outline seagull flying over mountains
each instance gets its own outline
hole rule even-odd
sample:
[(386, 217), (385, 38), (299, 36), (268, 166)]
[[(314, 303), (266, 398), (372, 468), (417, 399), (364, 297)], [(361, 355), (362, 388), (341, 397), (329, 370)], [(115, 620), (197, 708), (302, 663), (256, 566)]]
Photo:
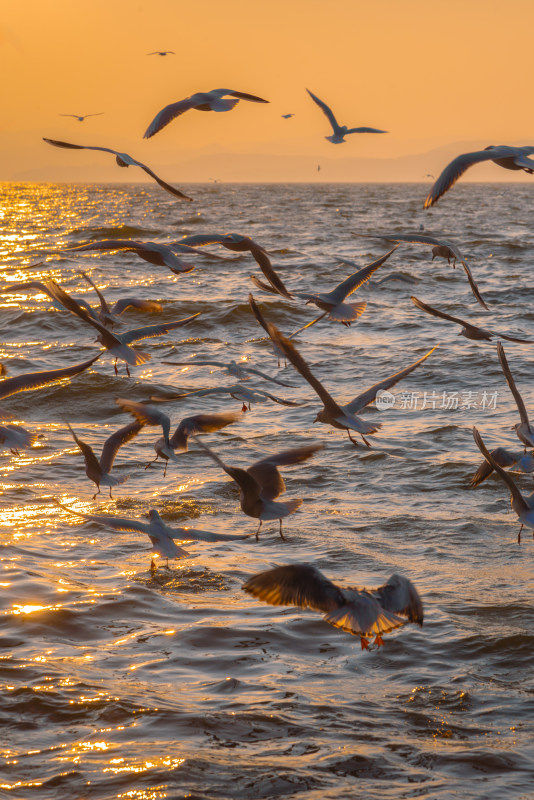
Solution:
[(421, 599), (414, 585), (405, 577), (395, 574), (383, 585), (375, 589), (340, 587), (329, 580), (313, 565), (303, 563), (277, 567), (254, 575), (241, 587), (245, 592), (271, 605), (289, 605), (316, 610), (324, 614), (325, 621), (351, 634), (360, 636), (362, 649), (369, 649), (368, 637), (374, 635), (376, 646), (383, 645), (382, 635), (409, 622), (423, 625), (423, 608)]
[(168, 105), (161, 110), (152, 121), (144, 134), (144, 138), (149, 138), (157, 133), (178, 116), (191, 109), (220, 112), (230, 111), (241, 99), (257, 103), (269, 103), (264, 99), (250, 94), (228, 89), (217, 89), (207, 92), (200, 92), (182, 100)]
[(497, 146), (491, 145), (482, 150), (463, 154), (457, 157), (447, 165), (433, 185), (425, 200), (423, 208), (427, 209), (434, 205), (444, 193), (448, 191), (467, 169), (475, 164), (490, 160), (499, 166), (511, 170), (522, 170), (530, 174), (534, 174), (534, 160), (527, 157), (534, 154), (534, 146), (528, 146), (518, 147), (502, 145)]
[(96, 146), (81, 146), (76, 144), (68, 143), (43, 137), (43, 140), (49, 144), (57, 147), (71, 149), (83, 149), (99, 151), (110, 153), (116, 157), (116, 163), (121, 167), (138, 166), (153, 179), (164, 189), (171, 194), (183, 200), (192, 201), (192, 199), (160, 178), (147, 166), (141, 162), (136, 160), (127, 154), (109, 148)]
[(315, 95), (308, 89), (307, 90), (309, 95), (321, 109), (328, 119), (333, 129), (333, 135), (324, 137), (334, 144), (346, 142), (344, 136), (354, 133), (387, 133), (387, 131), (368, 127), (349, 128), (346, 126), (340, 126), (329, 106)]

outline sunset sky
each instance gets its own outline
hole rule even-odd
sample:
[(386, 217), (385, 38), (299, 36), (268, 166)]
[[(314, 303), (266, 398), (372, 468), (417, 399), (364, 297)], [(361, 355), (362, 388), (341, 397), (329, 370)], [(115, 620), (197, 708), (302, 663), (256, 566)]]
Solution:
[[(533, 63), (532, 37), (534, 10), (531, 0), (513, 0), (505, 5), (494, 0), (403, 0), (338, 0), (333, 4), (312, 0), (197, 0), (185, 3), (180, 0), (23, 0), (4, 4), (0, 27), (0, 59), (3, 78), (0, 171), (1, 180), (140, 180), (142, 173), (120, 171), (106, 154), (55, 150), (41, 141), (42, 136), (121, 149), (165, 172), (170, 180), (247, 180), (351, 180), (424, 179), (425, 173), (439, 171), (456, 153), (493, 144), (532, 144), (534, 140), (534, 110), (529, 94)], [(197, 92), (222, 87), (248, 92), (270, 99), (269, 105), (240, 102), (232, 112), (220, 114), (189, 111), (149, 141), (142, 138), (148, 123), (163, 106)], [(329, 104), (342, 124), (375, 126), (390, 131), (384, 135), (353, 135), (342, 145), (333, 145), (323, 138), (331, 132), (326, 118), (306, 94), (306, 86)], [(509, 180), (518, 176), (486, 164), (471, 171), (467, 178)], [(85, 114), (105, 112), (82, 123), (59, 114)], [(166, 57), (145, 55), (160, 48), (177, 52)], [(296, 116), (284, 121), (280, 115), (291, 112)]]

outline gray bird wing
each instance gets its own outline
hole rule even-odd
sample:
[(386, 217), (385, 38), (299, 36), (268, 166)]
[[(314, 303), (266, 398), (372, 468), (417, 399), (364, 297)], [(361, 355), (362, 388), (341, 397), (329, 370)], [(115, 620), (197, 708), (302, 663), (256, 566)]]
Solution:
[(260, 495), (262, 499), (273, 500), (277, 497), (285, 492), (285, 484), (283, 478), (277, 467), (300, 463), (310, 458), (319, 450), (323, 449), (324, 445), (316, 443), (315, 444), (283, 451), (277, 454), (274, 454), (254, 463), (247, 471), (255, 480), (261, 488)]
[[(520, 454), (509, 452), (506, 448), (500, 447), (493, 450), (490, 454), (493, 460), (502, 467), (510, 467), (517, 462), (518, 458), (520, 458)], [(479, 485), (491, 475), (494, 470), (490, 463), (485, 459), (470, 480), (469, 484), (472, 489)]]
[(454, 185), (454, 184), (468, 168), (478, 163), (509, 155), (510, 155), (509, 147), (499, 147), (463, 154), (457, 157), (447, 165), (433, 185), (425, 200), (423, 208), (425, 209), (434, 205), (445, 192)]
[(348, 411), (349, 413), (356, 414), (375, 399), (378, 391), (383, 391), (387, 390), (395, 385), (418, 367), (433, 353), (437, 346), (435, 346), (427, 353), (415, 362), (407, 367), (377, 383), (355, 398), (349, 403), (342, 407), (344, 411)]
[(78, 437), (71, 427), (69, 423), (66, 423), (69, 430), (74, 440), (83, 454), (87, 469), (88, 470), (94, 472), (97, 476), (101, 471), (100, 464), (96, 457), (92, 448)]
[(142, 311), (153, 312), (162, 312), (162, 306), (156, 302), (130, 297), (118, 299), (111, 310), (112, 314), (120, 315), (129, 307), (135, 308)]
[(83, 146), (79, 145), (51, 139), (43, 137), (43, 141), (51, 145), (62, 148), (71, 149), (84, 149), (107, 152), (112, 154), (116, 156), (119, 155), (118, 151), (109, 148), (97, 146)]
[(100, 459), (100, 468), (105, 474), (111, 471), (115, 457), (120, 447), (133, 439), (138, 434), (142, 427), (142, 424), (136, 421), (129, 424), (120, 429), (113, 434), (105, 441)]
[(254, 245), (250, 247), (250, 251), (255, 260), (272, 287), (277, 293), (288, 299), (292, 299), (292, 296), (285, 286), (283, 282), (272, 266), (271, 262), (265, 251), (260, 247)]
[(534, 161), (528, 158), (526, 154), (522, 153), (514, 159), (514, 163), (524, 169), (530, 170), (534, 170)]
[(256, 598), (272, 605), (289, 605), (316, 610), (326, 614), (346, 605), (343, 590), (328, 579), (316, 568), (309, 564), (294, 564), (285, 566), (280, 566), (257, 574), (248, 579), (242, 586), (242, 590)]
[(463, 327), (472, 328), (480, 330), (477, 326), (473, 326), (461, 319), (440, 311), (424, 303), (414, 296), (410, 297), (415, 306), (427, 313), (427, 314), (453, 322)]
[(132, 330), (125, 333), (121, 334), (121, 339), (124, 343), (129, 344), (136, 341), (147, 338), (153, 338), (165, 334), (174, 329), (179, 328), (187, 324), (199, 316), (202, 312), (197, 313), (181, 320), (175, 322), (158, 324)]
[(265, 380), (272, 382), (285, 387), (294, 388), (294, 384), (288, 384), (272, 376), (270, 376), (255, 368), (249, 367), (245, 363), (242, 367), (243, 370), (249, 373), (257, 375)]
[(517, 388), (508, 364), (502, 344), (498, 341), (497, 346), (497, 351), (503, 372), (509, 387), (515, 400), (520, 416), (522, 422), (528, 425), (530, 424), (526, 408), (523, 400)]
[(469, 282), (472, 291), (479, 304), (483, 306), (486, 310), (490, 310), (482, 297), (478, 286), (475, 281), (471, 271), (465, 260), (462, 260), (461, 262)]
[(83, 518), (120, 531), (129, 531), (142, 532), (149, 535), (150, 530), (150, 526), (135, 520), (112, 516), (82, 514), (56, 501), (58, 506), (72, 514)]
[(190, 235), (182, 238), (176, 245), (185, 245), (197, 247), (212, 244), (221, 244), (228, 238), (226, 234), (202, 234)]
[(529, 507), (511, 476), (496, 462), (488, 451), (476, 427), (473, 427), (473, 436), (476, 444), (489, 465), (496, 471), (507, 486), (515, 503), (515, 510), (519, 509), (523, 511), (528, 511)]
[(109, 329), (89, 314), (85, 308), (81, 307), (77, 301), (69, 295), (57, 284), (51, 280), (47, 280), (45, 284), (48, 294), (72, 313), (94, 327), (107, 338), (108, 341), (113, 341), (117, 344), (122, 344), (121, 339), (117, 338)]
[(115, 401), (117, 405), (125, 411), (133, 415), (137, 421), (141, 426), (161, 425), (167, 446), (169, 443), (170, 426), (171, 422), (169, 416), (158, 409), (148, 405), (127, 399), (121, 398), (116, 398)]
[(170, 446), (174, 449), (186, 449), (188, 437), (194, 433), (205, 433), (217, 431), (235, 422), (243, 417), (243, 411), (235, 413), (226, 413), (200, 414), (185, 418), (179, 424), (170, 440)]
[(86, 273), (82, 272), (80, 273), (87, 283), (92, 286), (96, 293), (99, 299), (102, 312), (106, 314), (110, 314), (111, 313), (108, 305), (103, 295), (89, 276)]
[(260, 499), (260, 487), (254, 478), (243, 469), (232, 467), (224, 463), (215, 452), (199, 439), (195, 436), (196, 442), (212, 459), (220, 467), (237, 483), (242, 493), (243, 497), (246, 497), (247, 501), (252, 503)]
[[(276, 403), (291, 407), (296, 406), (305, 405), (301, 402), (287, 400), (274, 395), (264, 390), (253, 389), (255, 390), (252, 390), (255, 394), (264, 396)], [(239, 387), (238, 385), (232, 394), (239, 394)]]
[(247, 93), (231, 90), (224, 90), (224, 94), (243, 100), (259, 103), (269, 103), (270, 101), (264, 99), (254, 95)]
[(368, 281), (372, 274), (394, 253), (398, 246), (397, 244), (390, 251), (370, 264), (364, 267), (347, 278), (328, 294), (331, 302), (338, 304)]
[(345, 134), (360, 133), (387, 133), (388, 131), (380, 129), (376, 129), (371, 127), (367, 127), (363, 126), (364, 127), (359, 127), (348, 129)]
[(192, 96), (168, 105), (159, 111), (149, 125), (142, 138), (150, 138), (160, 131), (174, 119), (189, 110), (195, 107), (202, 102), (196, 94)]
[(412, 582), (408, 579), (398, 574), (393, 574), (385, 584), (375, 589), (369, 590), (378, 601), (383, 609), (393, 612), (402, 616), (406, 616), (410, 622), (419, 624), (421, 627), (423, 623), (423, 606), (420, 596)]
[(343, 589), (346, 600), (345, 605), (328, 613), (324, 616), (325, 621), (351, 634), (362, 636), (378, 635), (388, 632), (405, 624), (407, 620), (383, 608), (376, 599), (367, 590)]
[(252, 534), (220, 534), (202, 530), (184, 527), (184, 528), (173, 529), (169, 528), (167, 529), (172, 538), (185, 542), (203, 541), (206, 542), (217, 542), (234, 541), (249, 538)]
[(521, 338), (515, 337), (510, 336), (502, 333), (491, 330), (487, 332), (498, 338), (501, 338), (510, 341), (520, 343), (526, 343), (533, 344), (534, 342), (533, 340), (526, 340)]
[(308, 89), (306, 90), (312, 99), (321, 109), (328, 119), (335, 133), (339, 131), (340, 127), (331, 109), (325, 102), (321, 100)]
[(137, 166), (138, 166), (142, 169), (151, 177), (165, 190), (175, 196), (186, 201), (193, 202), (193, 199), (163, 180), (146, 165), (141, 162), (134, 160)]
[(322, 384), (312, 373), (309, 367), (296, 348), (274, 325), (267, 323), (267, 329), (270, 336), (273, 341), (285, 355), (295, 368), (310, 385), (320, 398), (328, 412), (334, 416), (343, 415), (343, 408), (339, 406)]
[(267, 284), (259, 279), (255, 275), (250, 275), (249, 277), (256, 287), (265, 292), (275, 294), (279, 294), (278, 290), (274, 289), (270, 284)]
[(25, 374), (10, 378), (0, 382), (0, 398), (4, 398), (19, 392), (37, 389), (55, 381), (75, 376), (88, 368), (100, 357), (101, 353), (86, 361), (71, 367)]

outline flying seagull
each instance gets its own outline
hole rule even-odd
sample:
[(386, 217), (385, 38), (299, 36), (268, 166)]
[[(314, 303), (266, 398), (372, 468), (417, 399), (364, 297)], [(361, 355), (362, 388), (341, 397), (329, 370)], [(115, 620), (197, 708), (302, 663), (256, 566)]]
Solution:
[(254, 389), (243, 383), (238, 383), (227, 386), (209, 387), (196, 390), (163, 396), (159, 396), (155, 395), (150, 397), (150, 401), (162, 403), (187, 397), (200, 397), (209, 396), (215, 394), (227, 394), (243, 403), (242, 410), (244, 412), (251, 409), (251, 403), (262, 403), (270, 400), (276, 403), (288, 406), (299, 406), (304, 404), (302, 402), (292, 401), (281, 398), (263, 390), (258, 389)]
[(447, 165), (433, 185), (425, 200), (423, 208), (426, 209), (434, 205), (444, 193), (448, 191), (467, 169), (475, 164), (490, 160), (499, 166), (511, 170), (522, 170), (530, 174), (534, 174), (534, 161), (527, 156), (534, 154), (534, 146), (528, 146), (518, 147), (502, 145), (497, 146), (491, 145), (482, 150), (464, 154), (457, 157)]
[(263, 379), (285, 387), (289, 387), (294, 388), (294, 385), (286, 383), (255, 368), (248, 365), (248, 362), (237, 362), (233, 360), (225, 362), (214, 360), (195, 360), (181, 362), (169, 361), (162, 361), (163, 364), (182, 366), (213, 366), (225, 369), (228, 374), (241, 380), (248, 380), (251, 375), (256, 375)]
[(473, 435), (476, 443), (485, 459), (492, 468), (501, 478), (507, 486), (510, 492), (511, 498), (511, 506), (517, 515), (521, 524), (517, 540), (520, 544), (522, 530), (524, 526), (534, 529), (534, 499), (532, 495), (528, 498), (524, 498), (511, 476), (501, 467), (488, 451), (476, 427), (473, 427)]
[(25, 448), (31, 447), (35, 442), (37, 438), (37, 434), (32, 434), (22, 427), (18, 425), (0, 426), (0, 449), (7, 448), (15, 455), (19, 455), (19, 450)]
[(87, 477), (97, 485), (97, 492), (92, 496), (93, 501), (100, 492), (100, 485), (109, 486), (109, 493), (111, 498), (111, 487), (124, 483), (129, 476), (116, 477), (110, 474), (115, 457), (120, 447), (130, 441), (138, 434), (142, 427), (141, 423), (133, 422), (117, 431), (106, 440), (99, 461), (95, 455), (93, 449), (79, 438), (68, 423), (66, 423), (72, 436), (82, 453), (85, 461), (85, 469)]
[(414, 363), (370, 387), (344, 406), (339, 405), (320, 382), (312, 373), (307, 364), (293, 344), (273, 325), (266, 321), (266, 326), (269, 334), (277, 346), (296, 369), (315, 391), (323, 403), (323, 408), (318, 413), (314, 421), (323, 423), (342, 430), (346, 430), (350, 440), (354, 445), (358, 445), (351, 435), (350, 430), (357, 431), (366, 445), (371, 446), (363, 434), (374, 434), (381, 427), (381, 423), (367, 422), (357, 415), (361, 410), (374, 401), (378, 392), (388, 390), (408, 375), (425, 361), (437, 347), (435, 347)]
[(208, 111), (223, 112), (231, 110), (241, 100), (259, 103), (267, 103), (270, 102), (254, 95), (227, 89), (216, 89), (208, 92), (201, 92), (179, 101), (168, 105), (161, 110), (152, 121), (144, 134), (144, 138), (150, 138), (161, 130), (174, 119), (189, 110), (194, 109), (201, 111)]
[(508, 364), (502, 344), (498, 342), (497, 347), (497, 351), (503, 372), (511, 392), (515, 400), (520, 416), (520, 422), (513, 426), (519, 439), (524, 445), (524, 452), (526, 453), (527, 447), (534, 447), (534, 431), (531, 427), (524, 402), (518, 390)]
[(333, 129), (333, 135), (324, 137), (334, 144), (346, 142), (344, 136), (354, 133), (387, 133), (387, 131), (368, 127), (349, 128), (346, 126), (340, 126), (329, 106), (321, 100), (308, 89), (308, 93), (312, 99), (321, 109), (328, 119)]
[(391, 242), (428, 245), (432, 247), (432, 261), (437, 257), (447, 258), (449, 264), (453, 260), (453, 269), (456, 265), (456, 260), (461, 263), (468, 279), (472, 292), (479, 303), (487, 310), (489, 310), (487, 305), (482, 297), (468, 265), (465, 257), (454, 244), (449, 241), (431, 236), (416, 233), (383, 235), (363, 234), (353, 233), (354, 236), (366, 238), (375, 238)]
[(223, 462), (215, 452), (197, 438), (198, 445), (239, 485), (241, 509), (246, 515), (259, 520), (259, 525), (255, 535), (257, 540), (263, 521), (279, 519), (279, 530), (280, 536), (284, 541), (284, 536), (282, 532), (282, 519), (296, 511), (302, 503), (302, 499), (289, 500), (283, 503), (276, 502), (276, 498), (285, 492), (285, 483), (277, 467), (299, 463), (307, 460), (324, 447), (322, 443), (315, 443), (268, 456), (255, 463), (246, 470), (229, 466)]
[(176, 54), (175, 51), (155, 51), (147, 54), (148, 56), (153, 55), (165, 56), (169, 54)]
[(491, 341), (494, 337), (501, 338), (514, 342), (521, 343), (534, 343), (534, 340), (527, 340), (510, 336), (477, 326), (461, 319), (440, 311), (426, 304), (415, 297), (411, 295), (411, 299), (415, 306), (428, 314), (454, 323), (462, 326), (462, 330), (458, 334), (472, 340), (478, 340)]
[(71, 149), (83, 149), (99, 151), (110, 153), (116, 157), (116, 163), (121, 167), (138, 166), (161, 186), (165, 190), (175, 196), (188, 201), (192, 201), (192, 199), (160, 178), (147, 166), (131, 157), (127, 154), (109, 148), (94, 146), (81, 146), (76, 144), (68, 143), (43, 137), (43, 140), (49, 144), (57, 147)]
[[(517, 452), (513, 452), (503, 447), (499, 447), (490, 452), (490, 456), (497, 464), (503, 468), (508, 467), (511, 471), (523, 473), (530, 473), (534, 472), (534, 450), (529, 453)], [(485, 459), (470, 480), (469, 484), (471, 488), (475, 488), (488, 478), (494, 470), (490, 463)]]
[(187, 263), (180, 258), (166, 245), (153, 242), (145, 242), (130, 240), (103, 240), (98, 242), (92, 242), (73, 247), (65, 248), (61, 252), (72, 253), (96, 251), (115, 251), (120, 250), (132, 252), (147, 262), (157, 266), (166, 266), (175, 274), (190, 272), (195, 268), (192, 264)]
[(281, 115), (283, 119), (289, 119), (295, 116), (295, 114), (293, 113), (287, 113), (289, 114), (285, 114)]
[[(167, 566), (169, 557), (188, 557), (189, 553), (175, 544), (174, 539), (183, 542), (224, 542), (248, 538), (248, 535), (239, 535), (219, 534), (187, 527), (172, 528), (165, 524), (159, 513), (154, 509), (150, 509), (148, 514), (149, 522), (145, 523), (141, 521), (112, 516), (82, 514), (58, 502), (58, 506), (70, 513), (101, 525), (120, 531), (128, 531), (145, 533), (149, 538), (158, 554), (167, 557)], [(155, 570), (155, 564), (152, 559), (151, 568)]]
[(85, 281), (95, 290), (100, 302), (100, 308), (97, 312), (89, 306), (90, 312), (104, 324), (114, 324), (118, 321), (117, 318), (127, 309), (131, 307), (141, 311), (150, 312), (161, 312), (163, 309), (159, 303), (128, 296), (120, 299), (115, 302), (112, 308), (110, 308), (105, 298), (94, 282), (86, 273), (82, 272), (81, 274)]
[(98, 112), (96, 113), (83, 115), (67, 114), (60, 114), (60, 116), (72, 117), (76, 119), (77, 121), (82, 122), (87, 118), (90, 117), (104, 114), (104, 112)]
[(217, 431), (235, 422), (242, 417), (243, 412), (231, 413), (198, 414), (183, 419), (171, 437), (170, 433), (171, 423), (170, 417), (158, 409), (146, 404), (122, 398), (116, 398), (115, 402), (125, 411), (132, 414), (141, 425), (157, 426), (161, 425), (163, 435), (155, 444), (156, 457), (146, 465), (145, 470), (160, 457), (165, 460), (164, 478), (166, 475), (168, 460), (177, 461), (176, 451), (185, 452), (188, 448), (188, 440), (190, 435)]
[[(100, 353), (86, 361), (69, 367), (24, 374), (6, 379), (0, 382), (0, 399), (1, 399), (20, 392), (38, 389), (51, 383), (72, 377), (82, 372), (92, 365), (102, 355)], [(0, 420), (14, 418), (14, 415), (0, 408)]]
[(414, 585), (405, 577), (395, 574), (382, 586), (372, 589), (338, 586), (325, 577), (317, 568), (310, 564), (303, 563), (277, 567), (252, 576), (241, 588), (250, 595), (272, 605), (292, 605), (301, 608), (309, 608), (323, 613), (325, 621), (351, 634), (360, 636), (362, 649), (368, 649), (370, 636), (375, 636), (374, 645), (383, 645), (382, 633), (387, 633), (409, 622), (423, 625), (423, 608), (421, 599)]

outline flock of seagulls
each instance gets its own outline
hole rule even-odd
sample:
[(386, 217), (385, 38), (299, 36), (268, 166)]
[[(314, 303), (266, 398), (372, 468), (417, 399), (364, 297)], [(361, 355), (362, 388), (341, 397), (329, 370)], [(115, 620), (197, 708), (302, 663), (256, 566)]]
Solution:
[[(186, 558), (183, 543), (233, 541), (257, 538), (264, 522), (279, 520), (279, 536), (286, 542), (281, 522), (298, 511), (303, 499), (279, 500), (286, 488), (279, 468), (301, 464), (319, 455), (325, 444), (317, 442), (266, 455), (248, 467), (230, 466), (204, 438), (242, 420), (253, 403), (270, 401), (288, 406), (303, 405), (250, 384), (251, 378), (285, 387), (294, 386), (247, 363), (217, 361), (208, 354), (202, 358), (164, 362), (184, 367), (224, 369), (235, 383), (153, 396), (143, 403), (120, 397), (115, 399), (121, 410), (135, 419), (112, 434), (105, 442), (99, 459), (90, 445), (83, 441), (66, 419), (65, 424), (84, 459), (86, 476), (97, 486), (93, 501), (104, 487), (119, 488), (129, 476), (118, 477), (111, 471), (119, 449), (150, 425), (162, 430), (154, 445), (156, 455), (145, 468), (162, 459), (165, 478), (169, 461), (175, 462), (192, 445), (220, 468), (237, 485), (242, 513), (258, 521), (256, 532), (245, 535), (218, 534), (190, 528), (169, 528), (155, 509), (149, 509), (149, 523), (109, 515), (83, 514), (58, 503), (67, 512), (112, 530), (141, 532), (148, 536), (156, 554), (168, 558)], [(353, 446), (370, 445), (369, 437), (379, 434), (382, 423), (365, 420), (359, 415), (383, 391), (387, 391), (420, 367), (435, 352), (435, 345), (420, 358), (374, 384), (343, 405), (335, 399), (316, 376), (293, 341), (299, 332), (321, 320), (350, 326), (365, 312), (367, 302), (345, 302), (404, 244), (432, 247), (432, 257), (461, 263), (476, 301), (488, 310), (461, 249), (449, 241), (426, 234), (365, 234), (395, 246), (372, 263), (364, 266), (345, 261), (356, 271), (329, 291), (289, 289), (280, 277), (262, 245), (243, 234), (214, 232), (188, 236), (173, 244), (112, 239), (81, 244), (62, 251), (72, 253), (133, 251), (140, 259), (184, 277), (195, 268), (189, 259), (199, 254), (228, 259), (204, 250), (207, 245), (218, 245), (233, 253), (250, 253), (264, 277), (250, 276), (256, 288), (289, 302), (315, 306), (323, 313), (287, 337), (269, 321), (251, 293), (248, 300), (251, 313), (270, 339), (279, 365), (282, 358), (318, 397), (322, 405), (312, 421), (346, 432)], [(327, 622), (360, 638), (362, 647), (367, 649), (372, 635), (377, 646), (383, 645), (383, 635), (409, 622), (423, 624), (423, 605), (416, 588), (405, 576), (393, 575), (384, 585), (374, 589), (339, 588), (311, 564), (293, 564), (270, 569), (251, 577), (241, 588), (250, 595), (272, 605), (293, 605), (321, 612)], [(75, 315), (83, 331), (96, 330), (98, 343), (113, 356), (116, 375), (118, 361), (125, 361), (127, 370), (147, 362), (152, 355), (131, 346), (139, 340), (160, 336), (195, 322), (200, 312), (180, 320), (127, 331), (117, 330), (126, 307), (157, 313), (162, 309), (160, 303), (127, 296), (110, 307), (92, 279), (82, 271), (82, 277), (98, 295), (99, 309), (73, 297), (53, 280), (20, 282), (0, 290), (4, 296), (34, 289), (45, 294), (56, 309)], [(517, 405), (520, 418), (514, 429), (524, 448), (523, 454), (500, 446), (489, 453), (476, 427), (473, 434), (484, 460), (470, 482), (475, 488), (496, 471), (510, 490), (512, 507), (521, 523), (518, 539), (524, 526), (534, 529), (534, 496), (524, 498), (506, 468), (520, 472), (534, 472), (534, 437), (534, 433), (500, 341), (496, 347), (503, 374)], [(449, 164), (435, 182), (423, 205), (429, 209), (473, 165), (490, 159), (501, 167), (534, 173), (533, 147), (491, 146), (484, 151), (460, 155)], [(265, 104), (267, 99), (228, 88), (195, 93), (160, 110), (146, 129), (145, 138), (152, 138), (172, 121), (189, 110), (228, 112), (241, 101)], [(71, 380), (102, 357), (102, 350), (82, 364), (9, 378), (0, 382), (0, 399), (58, 382)], [(237, 411), (196, 414), (174, 422), (157, 405), (186, 397), (217, 397), (227, 394), (243, 405)], [(490, 341), (495, 338), (527, 344), (530, 340), (496, 332), (448, 314), (412, 296), (413, 304), (426, 314), (461, 326), (460, 334), (475, 341)], [(108, 148), (81, 145), (45, 138), (47, 144), (60, 148), (95, 150), (112, 154), (120, 167), (138, 166), (172, 196), (189, 202), (193, 199), (157, 176), (150, 168), (125, 153)], [(379, 128), (340, 126), (328, 104), (306, 90), (331, 123), (333, 133), (325, 138), (336, 145), (343, 142), (352, 133), (387, 133)], [(15, 424), (0, 425), (0, 444), (14, 454), (33, 445), (36, 435)], [(0, 420), (9, 422), (13, 415), (0, 407)], [(146, 55), (171, 56), (174, 51), (155, 51)], [(67, 115), (82, 121), (88, 116)]]

